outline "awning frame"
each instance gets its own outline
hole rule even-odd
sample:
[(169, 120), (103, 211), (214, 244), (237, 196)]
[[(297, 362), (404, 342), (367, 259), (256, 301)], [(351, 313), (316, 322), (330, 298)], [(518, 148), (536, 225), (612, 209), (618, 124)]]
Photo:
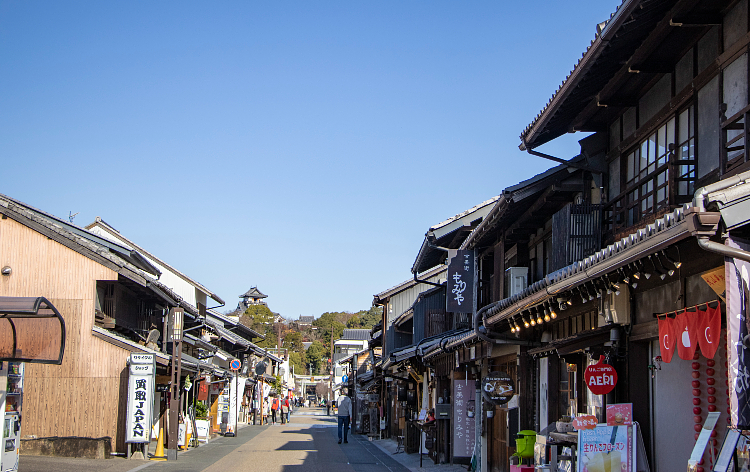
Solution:
[[(13, 341), (13, 357), (0, 357), (0, 361), (14, 361), (43, 364), (49, 364), (60, 365), (63, 359), (65, 348), (66, 332), (64, 319), (51, 302), (44, 297), (36, 297), (30, 309), (14, 308), (3, 308), (4, 302), (10, 303), (13, 299), (19, 301), (23, 299), (28, 300), (35, 297), (0, 297), (0, 319), (7, 319), (12, 329)], [(17, 343), (17, 334), (15, 325), (12, 319), (23, 319), (25, 318), (57, 318), (60, 323), (60, 328), (61, 336), (59, 357), (55, 360), (45, 360), (16, 357)], [(40, 314), (39, 310), (50, 310), (52, 314)]]

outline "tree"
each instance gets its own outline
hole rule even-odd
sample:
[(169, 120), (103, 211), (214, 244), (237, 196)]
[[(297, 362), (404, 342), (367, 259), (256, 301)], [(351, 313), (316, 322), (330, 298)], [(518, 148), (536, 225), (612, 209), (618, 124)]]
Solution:
[(300, 332), (296, 331), (290, 331), (283, 337), (283, 347), (288, 349), (291, 352), (297, 352), (299, 353), (304, 352), (304, 347), (302, 343), (302, 336)]
[[(321, 333), (320, 338), (326, 348), (330, 353), (331, 345), (331, 340), (335, 341), (342, 337), (345, 325), (336, 318), (344, 317), (349, 314), (326, 312), (317, 319), (313, 321), (313, 325), (319, 328)], [(331, 334), (331, 329), (333, 329), (333, 337)]]
[(298, 352), (292, 351), (289, 354), (289, 360), (290, 368), (294, 367), (293, 371), (297, 374), (301, 374), (307, 371), (304, 354)]
[(380, 322), (382, 321), (382, 307), (378, 306), (374, 306), (367, 310), (362, 310), (356, 313), (348, 320), (346, 324), (348, 328), (356, 329), (359, 328), (370, 329)]
[(324, 362), (324, 359), (327, 359), (328, 352), (324, 344), (319, 341), (314, 341), (308, 348), (306, 352), (306, 362), (312, 366), (310, 374), (319, 373), (320, 369)]
[(275, 326), (274, 321), (275, 314), (264, 304), (250, 305), (240, 317), (240, 323), (251, 328), (256, 331), (264, 335), (265, 339), (254, 342), (260, 347), (272, 348), (277, 345), (279, 327)]

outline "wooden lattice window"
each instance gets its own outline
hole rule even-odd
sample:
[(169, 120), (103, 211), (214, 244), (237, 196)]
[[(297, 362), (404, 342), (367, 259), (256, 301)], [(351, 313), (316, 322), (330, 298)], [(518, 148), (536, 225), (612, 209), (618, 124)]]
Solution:
[(622, 192), (613, 198), (606, 207), (607, 229), (612, 233), (617, 233), (621, 229), (636, 225), (643, 220), (668, 211), (671, 207), (687, 202), (692, 198), (696, 177), (696, 125), (694, 105), (690, 105), (658, 127), (637, 145), (626, 152), (621, 158)]

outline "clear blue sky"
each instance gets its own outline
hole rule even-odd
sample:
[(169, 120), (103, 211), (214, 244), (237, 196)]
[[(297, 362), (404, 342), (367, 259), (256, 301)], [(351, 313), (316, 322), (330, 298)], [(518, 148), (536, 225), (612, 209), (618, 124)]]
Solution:
[[(328, 2), (108, 2), (5, 1), (0, 2), (0, 192), (60, 217), (79, 212), (74, 223), (84, 226), (99, 216), (134, 241), (219, 294), (233, 309), (242, 293), (255, 284), (268, 296), (269, 307), (286, 317), (369, 308), (373, 295), (411, 277), (409, 270), (428, 228), (551, 166), (549, 162), (518, 151), (519, 135), (547, 102), (594, 37), (596, 24), (608, 18), (620, 1)], [(541, 149), (567, 159), (577, 154), (580, 135), (567, 135)]]

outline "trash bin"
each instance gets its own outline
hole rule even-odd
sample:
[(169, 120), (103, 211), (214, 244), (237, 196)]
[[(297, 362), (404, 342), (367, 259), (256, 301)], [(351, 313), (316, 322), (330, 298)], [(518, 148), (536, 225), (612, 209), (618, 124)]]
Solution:
[(516, 451), (515, 455), (524, 458), (530, 458), (534, 457), (534, 445), (536, 441), (536, 432), (532, 430), (522, 430), (517, 433), (516, 446)]

